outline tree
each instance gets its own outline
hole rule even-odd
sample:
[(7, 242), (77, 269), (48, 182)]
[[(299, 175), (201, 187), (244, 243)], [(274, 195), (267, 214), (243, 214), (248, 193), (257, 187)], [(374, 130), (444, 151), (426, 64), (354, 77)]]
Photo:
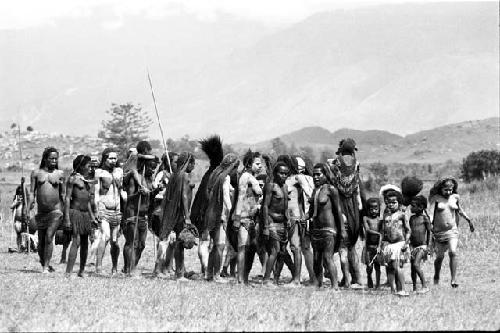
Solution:
[(272, 150), (271, 155), (275, 156), (273, 157), (278, 157), (279, 155), (288, 154), (288, 148), (285, 142), (284, 142), (278, 137), (275, 138), (271, 140)]
[(373, 175), (375, 184), (379, 187), (387, 183), (388, 181), (388, 174), (389, 174), (387, 165), (379, 162), (374, 163), (370, 164), (368, 168)]
[(35, 129), (31, 126), (27, 126), (26, 130), (29, 132), (31, 132)]
[(500, 151), (496, 150), (480, 150), (482, 151), (473, 152), (468, 155), (463, 161), (461, 168), (462, 177), (463, 177), (465, 181), (469, 182), (476, 179), (480, 180), (484, 180), (487, 176), (497, 176), (500, 172)]
[(129, 147), (134, 145), (139, 141), (147, 139), (148, 126), (152, 123), (151, 117), (142, 111), (141, 105), (136, 106), (128, 101), (128, 103), (119, 105), (113, 103), (110, 109), (106, 111), (106, 112), (110, 119), (102, 122), (102, 131), (99, 131), (98, 136), (119, 149), (123, 155), (125, 154)]

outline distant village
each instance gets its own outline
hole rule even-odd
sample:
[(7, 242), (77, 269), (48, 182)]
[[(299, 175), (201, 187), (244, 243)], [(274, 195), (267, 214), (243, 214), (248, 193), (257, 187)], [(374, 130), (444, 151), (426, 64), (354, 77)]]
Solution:
[[(103, 139), (88, 136), (78, 137), (54, 133), (42, 133), (29, 127), (20, 131), (20, 133), (17, 127), (0, 132), (0, 171), (18, 171), (21, 167), (21, 153), (22, 151), (22, 165), (25, 170), (32, 170), (39, 164), (43, 148), (50, 145), (55, 146), (60, 152), (60, 160), (61, 168), (69, 168), (72, 160), (80, 153), (84, 152), (98, 155), (106, 146)], [(21, 152), (20, 150), (19, 143), (21, 143)]]

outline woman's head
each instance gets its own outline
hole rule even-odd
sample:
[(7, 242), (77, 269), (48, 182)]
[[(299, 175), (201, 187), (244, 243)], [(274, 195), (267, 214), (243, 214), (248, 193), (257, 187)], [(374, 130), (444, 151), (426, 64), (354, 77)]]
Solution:
[(100, 168), (110, 169), (112, 170), (117, 164), (118, 155), (115, 149), (111, 148), (105, 148), (102, 153), (101, 161), (99, 167)]
[(73, 161), (73, 172), (81, 174), (81, 175), (86, 176), (89, 174), (91, 161), (91, 157), (87, 155), (78, 155)]
[(333, 177), (331, 173), (331, 171), (329, 167), (326, 163), (318, 163), (314, 166), (313, 171), (313, 180), (316, 187), (318, 187), (322, 185), (327, 183), (333, 185)]
[(253, 152), (249, 149), (245, 155), (244, 155), (243, 159), (243, 163), (244, 167), (247, 171), (251, 171), (252, 173), (256, 174), (260, 172), (262, 168), (262, 164), (261, 155), (259, 152)]
[(49, 169), (50, 170), (54, 169), (58, 169), (58, 160), (59, 154), (57, 149), (53, 147), (47, 147), (44, 151), (42, 155), (40, 166), (40, 169), (45, 168)]

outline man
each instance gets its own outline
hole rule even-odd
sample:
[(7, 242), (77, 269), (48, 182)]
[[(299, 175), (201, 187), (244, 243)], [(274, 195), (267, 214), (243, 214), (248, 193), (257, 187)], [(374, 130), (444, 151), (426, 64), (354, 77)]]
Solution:
[(37, 224), (39, 244), (38, 252), (43, 274), (55, 271), (50, 262), (53, 251), (53, 240), (55, 234), (62, 222), (63, 212), (62, 213), (63, 204), (62, 204), (65, 193), (64, 184), (65, 180), (62, 170), (58, 170), (58, 159), (59, 155), (57, 149), (53, 147), (47, 147), (43, 153), (39, 169), (32, 172), (30, 188), (31, 196), (30, 208), (34, 208), (34, 200), (36, 200), (38, 211), (35, 217)]
[(243, 159), (244, 171), (238, 181), (238, 195), (233, 220), (233, 226), (238, 232), (238, 283), (243, 283), (248, 284), (248, 276), (251, 269), (255, 253), (257, 249), (256, 216), (258, 209), (258, 198), (262, 195), (262, 191), (255, 176), (260, 172), (262, 167), (261, 154), (257, 152), (253, 152), (249, 150), (245, 155)]
[(153, 176), (156, 165), (155, 157), (152, 155), (141, 155), (138, 156), (137, 165), (137, 170), (134, 170), (128, 174), (124, 181), (127, 189), (127, 204), (125, 210), (125, 224), (123, 230), (126, 241), (123, 252), (125, 264), (125, 271), (132, 275), (136, 275), (136, 268), (146, 243), (148, 214), (151, 198), (153, 198), (160, 189), (153, 190)]
[[(182, 230), (187, 226), (191, 226), (190, 213), (192, 195), (192, 191), (194, 186), (191, 182), (190, 175), (195, 166), (195, 158), (190, 152), (182, 152), (177, 159), (177, 169), (172, 176), (164, 196), (162, 205), (163, 209), (162, 223), (158, 256), (160, 258), (169, 258), (173, 250), (176, 269), (176, 278), (180, 281), (185, 281), (184, 272), (185, 274), (184, 259), (184, 244), (180, 241), (178, 237)], [(176, 233), (176, 242), (169, 242), (171, 230)]]
[(101, 162), (98, 169), (95, 170), (95, 177), (97, 181), (95, 188), (95, 199), (97, 207), (97, 217), (101, 234), (97, 255), (96, 271), (97, 275), (102, 273), (102, 261), (108, 241), (111, 245), (110, 251), (112, 260), (112, 274), (116, 274), (117, 270), (118, 258), (120, 250), (118, 243), (119, 234), (122, 215), (120, 202), (123, 178), (123, 172), (121, 168), (116, 167), (118, 155), (112, 148), (106, 148), (102, 153)]

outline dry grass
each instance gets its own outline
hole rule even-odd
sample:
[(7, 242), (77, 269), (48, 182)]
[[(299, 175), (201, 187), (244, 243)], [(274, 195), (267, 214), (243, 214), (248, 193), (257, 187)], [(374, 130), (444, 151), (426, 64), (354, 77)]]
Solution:
[[(97, 277), (92, 274), (94, 267), (88, 267), (89, 277), (68, 279), (63, 276), (64, 265), (55, 265), (57, 272), (49, 275), (41, 275), (37, 254), (8, 254), (7, 248), (14, 245), (10, 240), (10, 226), (3, 224), (0, 247), (0, 274), (2, 282), (0, 289), (0, 331), (97, 331), (234, 330), (281, 331), (314, 330), (500, 330), (500, 257), (498, 253), (500, 235), (498, 186), (490, 189), (480, 184), (473, 192), (468, 185), (458, 189), (462, 195), (464, 207), (475, 222), (476, 232), (470, 235), (464, 222), (460, 226), (460, 263), (458, 275), (461, 288), (453, 289), (449, 287), (448, 259), (444, 261), (442, 285), (432, 287), (431, 292), (425, 295), (413, 295), (404, 299), (391, 296), (388, 290), (374, 291), (341, 290), (338, 294), (325, 289), (317, 290), (306, 287), (292, 290), (281, 287), (273, 290), (264, 288), (256, 280), (249, 288), (232, 284), (220, 285), (198, 280), (180, 284), (174, 281), (151, 278), (153, 265), (152, 240), (148, 238), (147, 247), (139, 265), (143, 276), (138, 279), (119, 277)], [(199, 271), (196, 250), (187, 251), (187, 269)], [(1, 207), (5, 217), (13, 188), (3, 188)], [(431, 261), (423, 265), (426, 275), (430, 280), (433, 271)], [(54, 252), (53, 263), (58, 262), (61, 249), (59, 245)], [(411, 289), (409, 270), (406, 266), (407, 290)], [(261, 268), (257, 260), (251, 275), (256, 275)], [(110, 260), (108, 252), (103, 267), (110, 269)], [(283, 280), (290, 278), (285, 268)], [(123, 236), (120, 241), (123, 246)]]

